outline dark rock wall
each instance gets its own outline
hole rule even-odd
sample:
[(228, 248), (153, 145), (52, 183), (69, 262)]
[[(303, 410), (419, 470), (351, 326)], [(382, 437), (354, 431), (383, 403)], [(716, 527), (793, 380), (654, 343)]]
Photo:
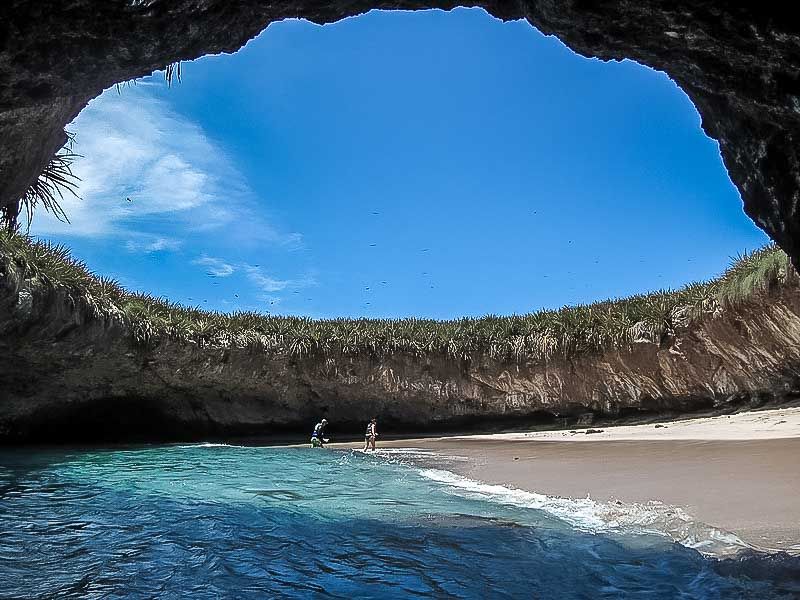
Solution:
[(789, 2), (621, 0), (567, 0), (458, 2), (431, 0), (299, 0), (277, 3), (260, 0), (7, 0), (0, 5), (0, 207), (17, 200), (65, 139), (62, 129), (89, 100), (114, 83), (148, 74), (174, 61), (193, 59), (208, 53), (233, 52), (275, 20), (298, 16), (323, 24), (375, 8), (386, 9), (451, 8), (456, 5), (480, 6), (501, 19), (524, 18), (546, 33), (555, 35), (579, 53), (606, 59), (629, 58), (666, 72), (685, 90), (700, 111), (705, 131), (720, 142), (722, 155), (732, 179), (742, 194), (745, 212), (800, 265), (800, 222), (797, 211), (800, 176), (800, 25)]
[(145, 349), (133, 343), (124, 323), (116, 318), (93, 318), (90, 307), (37, 279), (23, 279), (12, 266), (0, 274), (0, 443), (152, 439), (175, 440), (234, 435), (262, 435), (290, 432), (305, 433), (321, 415), (328, 415), (335, 432), (361, 432), (366, 419), (377, 414), (385, 431), (444, 430), (506, 423), (521, 426), (567, 418), (572, 422), (585, 413), (611, 418), (645, 413), (649, 415), (709, 409), (722, 403), (781, 401), (800, 395), (800, 289), (791, 286), (680, 333), (668, 345), (640, 344), (627, 351), (540, 364), (507, 364), (476, 356), (468, 363), (437, 355), (418, 357), (399, 354), (386, 357), (308, 357), (298, 360), (248, 349), (201, 347), (194, 343), (163, 341)]

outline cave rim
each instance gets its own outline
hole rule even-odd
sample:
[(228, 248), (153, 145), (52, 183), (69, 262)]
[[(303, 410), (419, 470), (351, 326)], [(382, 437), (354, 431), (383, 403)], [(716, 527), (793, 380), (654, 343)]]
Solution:
[[(698, 128), (703, 138), (712, 142), (716, 149), (716, 154), (728, 180), (741, 201), (740, 191), (732, 179), (721, 153), (719, 140), (708, 134), (702, 125), (702, 115), (698, 107), (686, 91), (668, 72), (627, 57), (620, 59), (611, 58), (607, 59), (596, 56), (588, 56), (575, 50), (557, 35), (546, 33), (524, 17), (509, 19), (497, 17), (482, 6), (455, 5), (449, 8), (432, 7), (419, 9), (396, 9), (372, 8), (365, 12), (322, 23), (303, 17), (290, 17), (269, 23), (253, 37), (247, 40), (233, 52), (207, 53), (190, 60), (192, 62), (210, 57), (226, 59), (242, 52), (257, 38), (265, 34), (272, 25), (280, 25), (288, 21), (298, 21), (322, 28), (338, 26), (349, 21), (359, 19), (371, 13), (413, 13), (424, 12), (451, 13), (458, 10), (466, 10), (480, 13), (492, 21), (500, 24), (513, 23), (522, 23), (542, 37), (554, 41), (574, 56), (586, 61), (600, 63), (631, 63), (637, 68), (641, 68), (663, 75), (678, 90), (680, 95), (687, 100), (700, 121)], [(315, 319), (326, 320), (339, 318), (350, 319), (383, 319), (394, 320), (408, 318), (418, 318), (439, 321), (448, 321), (494, 315), (504, 317), (558, 309), (553, 305), (532, 305), (524, 311), (501, 312), (473, 311), (466, 314), (460, 313), (445, 317), (435, 316), (420, 316), (416, 313), (405, 316), (385, 316), (381, 314), (355, 314), (318, 317), (308, 316)], [(682, 280), (678, 285), (662, 287), (646, 286), (635, 291), (627, 290), (618, 295), (596, 295), (588, 299), (572, 299), (558, 304), (562, 306), (572, 306), (607, 302), (612, 299), (629, 297), (640, 294), (647, 294), (664, 290), (677, 290), (700, 280), (715, 278), (722, 271), (716, 270), (701, 278), (691, 277)], [(89, 104), (106, 93), (111, 93), (118, 84), (113, 84), (89, 101)], [(138, 79), (148, 79), (158, 77), (163, 71), (155, 71)], [(229, 314), (235, 311), (228, 309), (223, 311)], [(293, 316), (291, 313), (279, 316)]]

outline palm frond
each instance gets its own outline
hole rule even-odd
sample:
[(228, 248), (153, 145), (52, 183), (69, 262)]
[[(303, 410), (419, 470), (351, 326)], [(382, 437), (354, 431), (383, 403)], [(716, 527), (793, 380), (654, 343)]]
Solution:
[(17, 229), (19, 216), (24, 212), (28, 230), (32, 222), (35, 211), (40, 207), (55, 216), (58, 220), (69, 223), (69, 219), (61, 204), (66, 194), (70, 194), (79, 199), (77, 183), (81, 180), (72, 172), (72, 164), (81, 155), (74, 154), (71, 149), (74, 137), (68, 133), (68, 141), (66, 146), (53, 157), (36, 180), (14, 206), (6, 209), (0, 217), (6, 229)]

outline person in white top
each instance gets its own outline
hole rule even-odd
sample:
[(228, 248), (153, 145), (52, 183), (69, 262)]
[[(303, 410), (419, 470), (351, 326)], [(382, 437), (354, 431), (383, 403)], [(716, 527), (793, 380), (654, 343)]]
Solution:
[(330, 441), (324, 438), (324, 430), (328, 423), (328, 422), (324, 417), (314, 428), (311, 438), (311, 447), (324, 447), (324, 443)]

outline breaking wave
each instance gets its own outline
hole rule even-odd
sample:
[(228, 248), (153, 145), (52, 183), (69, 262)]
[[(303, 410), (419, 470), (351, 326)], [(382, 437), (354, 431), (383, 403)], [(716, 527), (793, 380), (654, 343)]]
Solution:
[(719, 556), (735, 554), (745, 549), (760, 549), (748, 544), (735, 535), (694, 520), (680, 508), (657, 502), (642, 503), (600, 502), (590, 498), (576, 499), (552, 496), (501, 485), (483, 483), (442, 469), (422, 468), (420, 473), (423, 477), (443, 485), (454, 493), (465, 497), (542, 511), (565, 522), (578, 529), (594, 533), (616, 531), (627, 533), (647, 533), (664, 535), (681, 544), (706, 554)]

